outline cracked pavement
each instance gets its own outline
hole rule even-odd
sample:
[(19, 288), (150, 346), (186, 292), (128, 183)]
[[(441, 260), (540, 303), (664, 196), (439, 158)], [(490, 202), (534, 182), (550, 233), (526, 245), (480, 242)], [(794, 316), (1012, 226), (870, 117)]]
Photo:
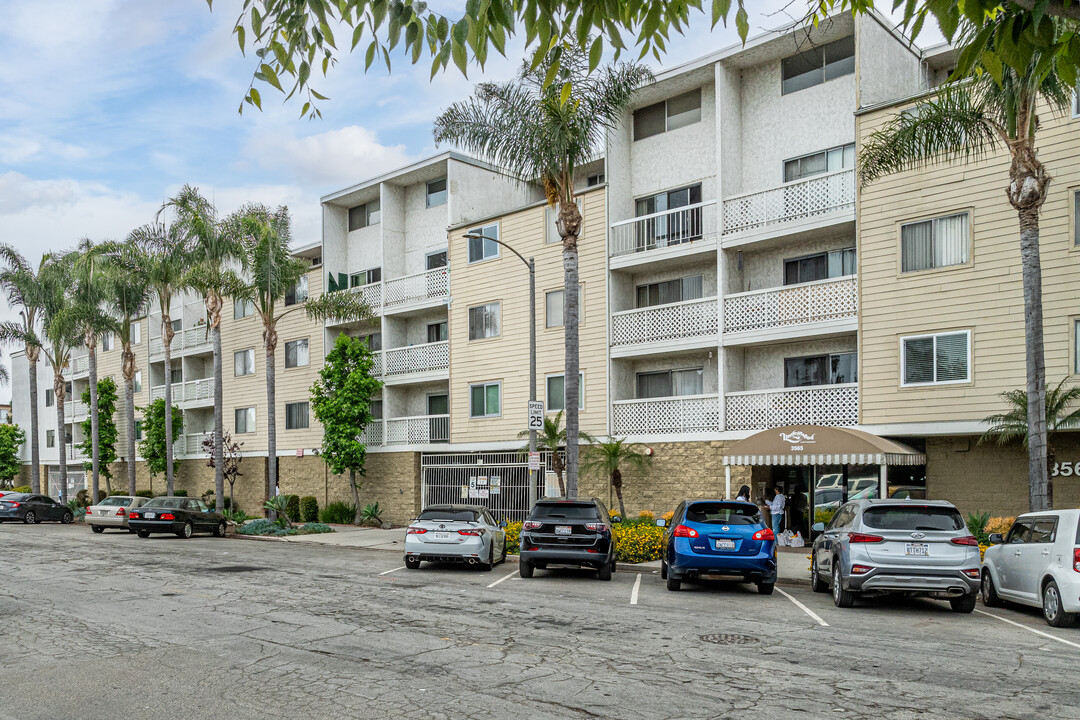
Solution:
[[(830, 625), (823, 628), (783, 595), (759, 596), (752, 586), (726, 583), (685, 584), (682, 592), (670, 594), (652, 571), (642, 577), (637, 605), (629, 605), (636, 573), (619, 572), (606, 584), (589, 573), (570, 570), (538, 571), (531, 581), (514, 576), (492, 588), (486, 587), (517, 568), (499, 565), (494, 571), (424, 565), (420, 571), (403, 570), (397, 553), (300, 544), (156, 536), (143, 540), (116, 530), (95, 536), (84, 526), (0, 526), (0, 719), (9, 720), (76, 718), (417, 718), (735, 718), (748, 711), (761, 718), (834, 717), (879, 720), (918, 718), (1080, 718), (1080, 688), (1074, 680), (1080, 649), (1036, 634), (1025, 627), (1080, 645), (1080, 630), (1049, 629), (1035, 609), (1009, 608), (991, 611), (1025, 626), (1017, 628), (984, 615), (954, 615), (945, 602), (879, 598), (844, 611), (806, 588), (785, 588)], [(701, 640), (702, 634), (748, 634), (758, 642), (723, 646)]]

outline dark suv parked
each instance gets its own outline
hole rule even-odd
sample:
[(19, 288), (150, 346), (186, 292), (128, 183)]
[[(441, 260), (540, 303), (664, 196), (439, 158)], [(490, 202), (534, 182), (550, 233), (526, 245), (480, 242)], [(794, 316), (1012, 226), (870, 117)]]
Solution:
[(618, 516), (610, 518), (606, 506), (598, 499), (545, 498), (536, 503), (523, 525), (520, 537), (520, 554), (519, 573), (522, 578), (532, 578), (534, 568), (544, 569), (550, 564), (597, 568), (599, 580), (610, 580), (615, 567), (615, 545), (611, 531), (611, 523), (622, 521)]

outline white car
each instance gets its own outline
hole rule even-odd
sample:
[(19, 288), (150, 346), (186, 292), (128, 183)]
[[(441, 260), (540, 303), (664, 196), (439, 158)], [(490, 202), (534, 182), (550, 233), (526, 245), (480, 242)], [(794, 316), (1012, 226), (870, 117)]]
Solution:
[(1072, 509), (1028, 513), (1019, 516), (1005, 536), (994, 534), (990, 536), (993, 545), (986, 550), (982, 566), (981, 593), (984, 605), (997, 607), (1005, 600), (1042, 608), (1045, 619), (1053, 627), (1068, 627), (1074, 624), (1080, 611), (1080, 510)]
[(505, 562), (507, 551), (504, 531), (500, 523), (496, 523), (485, 508), (476, 505), (429, 505), (407, 529), (404, 560), (409, 569), (418, 569), (423, 561), (432, 562), (469, 563), (490, 571), (497, 562)]
[(95, 533), (102, 533), (107, 528), (114, 528), (128, 530), (128, 515), (130, 510), (140, 507), (148, 502), (150, 498), (114, 495), (105, 498), (96, 505), (88, 506), (85, 521)]

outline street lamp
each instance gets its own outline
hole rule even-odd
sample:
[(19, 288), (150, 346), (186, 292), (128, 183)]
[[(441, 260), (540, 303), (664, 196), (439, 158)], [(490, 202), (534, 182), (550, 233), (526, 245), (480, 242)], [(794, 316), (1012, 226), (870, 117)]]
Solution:
[[(480, 232), (474, 232), (463, 235), (466, 240), (475, 239), (493, 242), (510, 250), (526, 265), (529, 271), (530, 327), (530, 402), (536, 402), (536, 324), (535, 279), (535, 265), (534, 258), (525, 259), (517, 250), (496, 238), (487, 236)], [(536, 503), (536, 479), (533, 474), (534, 470), (529, 469), (528, 505), (527, 512)], [(536, 452), (536, 430), (530, 427), (529, 434), (529, 454)]]

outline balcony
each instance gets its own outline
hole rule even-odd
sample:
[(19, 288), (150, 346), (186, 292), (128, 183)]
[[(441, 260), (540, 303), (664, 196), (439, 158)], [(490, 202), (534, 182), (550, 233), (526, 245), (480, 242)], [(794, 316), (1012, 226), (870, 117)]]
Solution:
[(612, 259), (612, 267), (636, 264), (640, 262), (652, 262), (659, 258), (683, 256), (705, 251), (715, 250), (715, 242), (717, 235), (716, 201), (714, 200), (642, 216), (611, 224), (610, 251)]
[[(384, 433), (382, 440), (383, 446), (408, 445), (421, 445), (435, 443), (445, 443), (449, 441), (449, 415), (430, 415), (387, 419), (382, 421)], [(374, 424), (365, 429), (365, 434), (372, 428)]]
[(380, 419), (376, 419), (366, 426), (361, 434), (360, 439), (365, 445), (373, 447), (383, 445), (384, 429), (384, 421)]
[(87, 416), (88, 412), (88, 406), (81, 401), (69, 400), (65, 402), (65, 421), (68, 422), (81, 420)]
[(654, 435), (715, 432), (719, 431), (719, 398), (715, 395), (685, 396), (614, 401), (612, 409), (613, 432), (617, 435)]
[(72, 355), (68, 365), (65, 369), (64, 374), (68, 376), (86, 374), (89, 370), (89, 359), (88, 354)]
[[(201, 325), (196, 327), (184, 329), (174, 335), (170, 348), (172, 357), (177, 357), (182, 353), (199, 351), (208, 352), (212, 351), (212, 341), (206, 325)], [(149, 354), (151, 359), (159, 359), (164, 357), (164, 345), (162, 336), (149, 338)]]
[(858, 383), (842, 384), (731, 393), (726, 394), (726, 430), (758, 430), (789, 425), (805, 424), (828, 426), (855, 426), (858, 421)]
[(89, 459), (78, 447), (75, 443), (69, 443), (65, 445), (66, 459), (70, 462), (82, 462)]
[(655, 352), (665, 352), (675, 349), (702, 347), (708, 345), (716, 345), (718, 322), (717, 298), (713, 297), (613, 313), (611, 319), (611, 335), (612, 357), (621, 357), (634, 354), (633, 346), (654, 343), (661, 344), (648, 351)]
[(443, 341), (387, 350), (381, 353), (381, 370), (388, 382), (393, 379), (420, 374), (438, 373), (440, 379), (446, 376), (449, 365), (448, 342)]
[(404, 309), (414, 305), (429, 306), (433, 304), (445, 303), (449, 296), (449, 283), (448, 270), (445, 266), (414, 274), (387, 280), (384, 287), (383, 306), (385, 311), (394, 311)]
[(360, 295), (362, 300), (371, 310), (374, 315), (378, 315), (381, 311), (383, 295), (383, 282), (377, 282), (351, 288), (349, 291)]
[(204, 454), (202, 444), (204, 439), (212, 435), (212, 430), (204, 433), (187, 434), (183, 436), (182, 440), (177, 441), (176, 446), (183, 445), (183, 454), (190, 457)]
[[(174, 405), (193, 403), (205, 404), (213, 402), (214, 388), (214, 378), (204, 378), (180, 383), (173, 383), (171, 387), (172, 399)], [(165, 385), (161, 385), (151, 388), (150, 397), (151, 402), (164, 398)]]
[[(724, 297), (724, 344), (738, 344), (785, 339), (808, 334), (818, 336), (832, 332), (849, 332), (857, 330), (857, 277), (852, 275), (838, 278), (730, 295)], [(728, 333), (739, 334), (732, 337)]]
[(762, 191), (727, 198), (723, 202), (723, 236), (754, 231), (762, 233), (771, 230), (785, 231), (803, 222), (810, 225), (827, 220), (834, 214), (843, 214), (842, 218), (835, 219), (853, 221), (856, 179), (854, 170), (849, 169), (815, 176)]

